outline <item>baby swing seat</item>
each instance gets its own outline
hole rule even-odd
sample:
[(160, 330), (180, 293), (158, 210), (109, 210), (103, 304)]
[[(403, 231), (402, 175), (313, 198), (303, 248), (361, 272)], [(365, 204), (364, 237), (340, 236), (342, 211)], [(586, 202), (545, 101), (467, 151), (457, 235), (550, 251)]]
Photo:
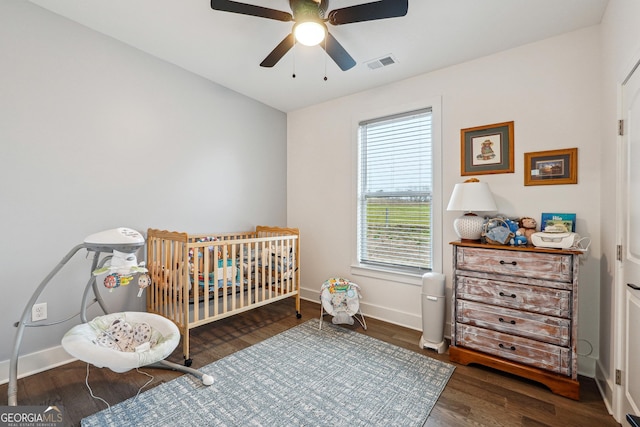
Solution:
[[(85, 238), (84, 242), (73, 247), (39, 285), (27, 303), (20, 320), (15, 325), (17, 329), (9, 366), (8, 406), (17, 406), (19, 352), (24, 332), (27, 327), (49, 326), (64, 322), (74, 317), (52, 323), (38, 324), (31, 320), (33, 307), (53, 278), (82, 248), (93, 254), (90, 279), (85, 286), (82, 297), (79, 316), (82, 323), (70, 329), (62, 338), (62, 346), (70, 355), (87, 363), (87, 382), (90, 363), (99, 367), (107, 367), (116, 372), (121, 373), (144, 366), (162, 368), (191, 374), (200, 379), (205, 386), (214, 383), (212, 377), (197, 370), (165, 360), (174, 350), (180, 341), (179, 329), (171, 320), (155, 314), (142, 312), (124, 312), (110, 314), (98, 289), (96, 277), (105, 274), (104, 285), (110, 292), (121, 285), (126, 286), (138, 275), (138, 298), (151, 282), (143, 263), (138, 264), (135, 253), (145, 244), (144, 236), (131, 228), (122, 227), (93, 234)], [(87, 308), (96, 301), (105, 314), (89, 322), (87, 318)]]
[(358, 285), (344, 278), (330, 278), (323, 283), (320, 296), (321, 304), (321, 310), (319, 328), (322, 329), (322, 320), (325, 312), (333, 317), (332, 324), (343, 324), (354, 325), (354, 317), (366, 331), (366, 322), (359, 305), (359, 301), (361, 297)]
[(87, 323), (80, 324), (70, 329), (62, 339), (62, 346), (70, 355), (100, 368), (106, 367), (117, 373), (121, 373), (144, 366), (152, 365), (163, 360), (169, 356), (178, 345), (180, 338), (179, 330), (173, 322), (166, 318), (152, 313), (138, 312), (123, 312), (99, 316)]

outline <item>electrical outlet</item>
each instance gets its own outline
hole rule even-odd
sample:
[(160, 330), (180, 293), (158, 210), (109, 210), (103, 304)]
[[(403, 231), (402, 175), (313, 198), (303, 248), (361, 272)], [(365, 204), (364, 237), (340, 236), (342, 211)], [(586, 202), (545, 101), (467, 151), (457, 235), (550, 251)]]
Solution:
[(34, 322), (43, 320), (47, 319), (47, 302), (43, 303), (34, 304), (32, 308), (32, 321)]

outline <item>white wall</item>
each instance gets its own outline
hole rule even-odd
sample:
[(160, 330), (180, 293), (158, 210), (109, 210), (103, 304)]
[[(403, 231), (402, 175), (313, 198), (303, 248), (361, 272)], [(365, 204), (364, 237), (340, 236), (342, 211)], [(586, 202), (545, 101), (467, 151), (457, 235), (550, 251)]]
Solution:
[[(350, 267), (355, 258), (355, 185), (353, 119), (363, 114), (418, 104), (434, 97), (442, 99), (442, 121), (443, 203), (445, 207), (455, 183), (464, 181), (460, 174), (460, 129), (513, 120), (515, 124), (515, 173), (480, 176), (491, 185), (501, 212), (511, 216), (531, 216), (539, 219), (542, 212), (575, 212), (578, 218), (577, 231), (592, 238), (591, 252), (581, 264), (580, 281), (579, 334), (580, 372), (593, 376), (599, 343), (599, 321), (597, 307), (599, 303), (600, 247), (600, 171), (601, 114), (599, 26), (586, 29), (507, 51), (368, 91), (288, 113), (288, 222), (301, 228), (302, 266), (302, 285), (307, 296), (316, 300), (320, 285), (328, 277), (339, 275), (353, 278)], [(362, 288), (364, 313), (421, 330), (420, 296), (421, 288), (412, 284), (360, 277), (355, 280)], [(523, 182), (523, 153), (566, 148), (579, 147), (579, 173), (577, 185), (543, 186), (524, 187)], [(457, 213), (444, 211), (442, 206), (444, 236), (442, 245), (434, 250), (442, 252), (449, 295), (451, 284), (451, 249), (448, 243), (456, 239), (451, 225)]]
[[(286, 225), (286, 122), (285, 114), (215, 84), (42, 9), (30, 3), (17, 0), (0, 1), (0, 206), (0, 342), (0, 380), (7, 377), (6, 361), (10, 356), (15, 329), (12, 325), (21, 318), (23, 308), (39, 283), (67, 252), (89, 234), (123, 225), (145, 232), (148, 227), (194, 232), (235, 231), (252, 229), (257, 224)], [(91, 264), (82, 251), (54, 279), (41, 301), (47, 301), (50, 320), (63, 318), (78, 312), (82, 290), (89, 276)], [(26, 330), (21, 355), (59, 345), (62, 334), (78, 319), (59, 326)], [(119, 289), (104, 295), (112, 310), (143, 307), (143, 301), (135, 298), (135, 290)]]
[(616, 280), (620, 280), (617, 270), (619, 266), (616, 262), (617, 227), (611, 216), (619, 202), (616, 198), (617, 163), (616, 159), (618, 143), (617, 128), (617, 120), (621, 117), (619, 92), (622, 83), (633, 67), (640, 59), (640, 2), (632, 0), (616, 0), (609, 3), (601, 25), (603, 81), (602, 79), (603, 105), (601, 122), (602, 132), (602, 145), (600, 167), (602, 180), (601, 209), (602, 251), (600, 259), (601, 268), (600, 277), (601, 284), (600, 349), (596, 378), (608, 406), (614, 410), (615, 369), (624, 369), (615, 358), (614, 347), (616, 335), (620, 333), (615, 328), (616, 304), (614, 297)]

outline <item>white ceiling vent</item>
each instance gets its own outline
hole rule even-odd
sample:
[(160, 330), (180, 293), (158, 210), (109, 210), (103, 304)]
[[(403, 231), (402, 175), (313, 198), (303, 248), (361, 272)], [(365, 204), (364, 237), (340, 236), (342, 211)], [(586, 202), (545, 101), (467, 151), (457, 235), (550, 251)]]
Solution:
[(388, 66), (396, 63), (397, 61), (395, 57), (391, 54), (366, 62), (367, 67), (372, 70)]

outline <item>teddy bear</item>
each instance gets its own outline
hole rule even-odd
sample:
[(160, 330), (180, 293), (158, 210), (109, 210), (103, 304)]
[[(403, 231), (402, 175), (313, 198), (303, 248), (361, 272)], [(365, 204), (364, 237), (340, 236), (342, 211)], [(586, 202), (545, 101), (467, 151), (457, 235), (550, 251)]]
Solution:
[(519, 227), (518, 231), (520, 232), (522, 236), (526, 237), (527, 241), (531, 242), (531, 235), (536, 232), (537, 223), (536, 220), (530, 217), (522, 217), (519, 221)]

